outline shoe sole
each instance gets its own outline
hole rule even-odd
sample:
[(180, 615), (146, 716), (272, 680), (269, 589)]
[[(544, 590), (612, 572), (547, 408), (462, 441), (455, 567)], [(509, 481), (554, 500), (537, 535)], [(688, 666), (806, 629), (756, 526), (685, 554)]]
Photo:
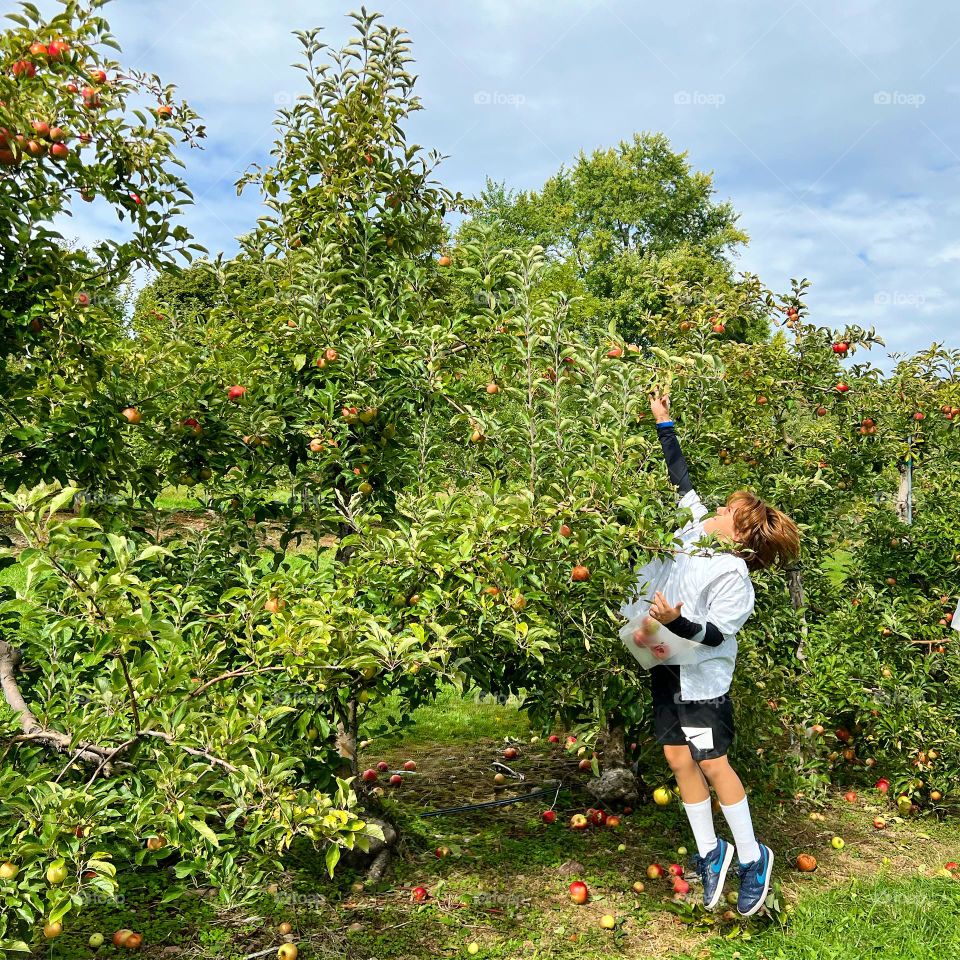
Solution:
[(726, 879), (729, 868), (732, 863), (735, 852), (733, 844), (728, 843), (726, 849), (726, 854), (719, 874), (719, 878), (716, 891), (713, 900), (709, 902), (704, 901), (705, 908), (708, 910), (713, 910), (721, 900)]
[(754, 906), (747, 912), (738, 911), (742, 917), (750, 917), (759, 911), (764, 904), (769, 892), (770, 883), (771, 883), (774, 860), (774, 856), (773, 851), (766, 847), (769, 855), (769, 861), (765, 884), (762, 895)]

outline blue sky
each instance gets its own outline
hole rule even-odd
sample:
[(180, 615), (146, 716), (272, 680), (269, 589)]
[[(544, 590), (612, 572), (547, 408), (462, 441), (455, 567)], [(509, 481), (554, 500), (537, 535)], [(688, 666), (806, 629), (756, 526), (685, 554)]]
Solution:
[[(874, 326), (891, 351), (913, 351), (939, 340), (960, 348), (960, 189), (960, 6), (948, 0), (927, 3), (728, 0), (723, 3), (648, 3), (623, 0), (485, 0), (440, 4), (432, 0), (381, 0), (375, 8), (412, 35), (423, 110), (409, 129), (411, 140), (449, 155), (440, 172), (446, 186), (472, 195), (488, 176), (517, 188), (534, 188), (579, 153), (614, 144), (640, 130), (664, 131), (696, 168), (713, 172), (719, 197), (731, 199), (751, 240), (739, 263), (775, 289), (786, 290), (791, 276), (810, 278), (812, 318), (824, 324)], [(187, 177), (199, 201), (185, 219), (199, 241), (212, 250), (230, 251), (258, 213), (255, 195), (236, 200), (234, 182), (250, 162), (264, 159), (272, 139), (270, 123), (277, 105), (302, 88), (301, 75), (290, 66), (299, 51), (291, 30), (320, 25), (335, 46), (348, 38), (347, 4), (320, 0), (177, 0), (117, 0), (105, 9), (129, 64), (175, 82), (208, 124), (206, 150), (187, 153)], [(77, 220), (71, 230), (84, 241), (112, 224)]]

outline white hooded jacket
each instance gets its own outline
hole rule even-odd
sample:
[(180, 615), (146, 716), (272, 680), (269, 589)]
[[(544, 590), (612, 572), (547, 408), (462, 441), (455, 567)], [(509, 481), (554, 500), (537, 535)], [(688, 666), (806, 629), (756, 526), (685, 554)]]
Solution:
[[(679, 506), (691, 510), (694, 519), (676, 533), (681, 548), (672, 556), (651, 561), (640, 570), (635, 597), (621, 607), (620, 614), (629, 620), (645, 612), (659, 589), (671, 605), (683, 602), (682, 615), (696, 623), (712, 622), (725, 638), (720, 644), (713, 647), (697, 644), (694, 663), (680, 665), (680, 696), (685, 702), (715, 699), (728, 692), (732, 681), (738, 647), (736, 635), (752, 614), (755, 603), (755, 595), (746, 563), (732, 554), (696, 545), (704, 538), (703, 521), (708, 511), (695, 491), (691, 490), (680, 499)], [(694, 639), (702, 637), (703, 629)]]

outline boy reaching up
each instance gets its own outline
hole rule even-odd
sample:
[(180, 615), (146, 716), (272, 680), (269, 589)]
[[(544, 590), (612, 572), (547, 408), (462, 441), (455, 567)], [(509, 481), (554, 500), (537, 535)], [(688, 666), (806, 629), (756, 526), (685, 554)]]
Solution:
[[(674, 774), (697, 845), (696, 868), (703, 882), (705, 907), (712, 909), (718, 904), (734, 854), (738, 856), (740, 880), (738, 911), (746, 917), (759, 911), (769, 891), (774, 855), (770, 848), (756, 840), (745, 789), (726, 756), (734, 738), (733, 707), (729, 692), (736, 662), (737, 634), (755, 609), (750, 571), (792, 561), (799, 554), (799, 532), (793, 520), (747, 491), (737, 491), (711, 516), (694, 490), (669, 412), (669, 396), (651, 397), (651, 406), (671, 480), (680, 493), (680, 506), (691, 510), (694, 519), (677, 534), (682, 546), (672, 559), (662, 561), (652, 602), (644, 582), (640, 596), (621, 610), (628, 617), (635, 602), (650, 602), (649, 615), (677, 635), (697, 644), (691, 664), (654, 666), (650, 671), (655, 735)], [(716, 837), (710, 793), (713, 788), (735, 843)], [(711, 538), (730, 548), (717, 551), (700, 542)]]

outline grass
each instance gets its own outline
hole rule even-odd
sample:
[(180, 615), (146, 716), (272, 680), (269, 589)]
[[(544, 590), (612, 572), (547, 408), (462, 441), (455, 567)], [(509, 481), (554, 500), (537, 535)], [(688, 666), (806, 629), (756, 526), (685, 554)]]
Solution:
[[(574, 833), (566, 825), (567, 817), (587, 805), (576, 757), (542, 740), (532, 744), (528, 723), (515, 704), (444, 690), (436, 702), (420, 708), (404, 731), (375, 738), (361, 753), (364, 766), (384, 758), (394, 769), (413, 758), (419, 767), (384, 802), (403, 833), (394, 864), (384, 881), (369, 887), (355, 870), (341, 870), (332, 884), (324, 878), (320, 856), (302, 844), (291, 854), (277, 896), (263, 892), (252, 904), (226, 909), (213, 897), (194, 894), (163, 906), (159, 902), (168, 882), (164, 870), (127, 872), (121, 878), (124, 903), (89, 906), (47, 953), (49, 960), (89, 960), (116, 952), (109, 946), (96, 953), (85, 945), (90, 932), (129, 926), (145, 932), (144, 957), (179, 956), (189, 960), (234, 960), (278, 946), (277, 923), (291, 921), (302, 960), (468, 958), (468, 945), (477, 943), (477, 960), (608, 960), (611, 956), (697, 960), (836, 960), (864, 957), (894, 960), (923, 960), (960, 955), (960, 883), (934, 875), (946, 860), (960, 860), (960, 825), (927, 818), (892, 822), (882, 833), (871, 827), (877, 805), (837, 801), (822, 809), (827, 821), (811, 821), (800, 806), (756, 810), (761, 835), (775, 840), (780, 919), (760, 918), (741, 925), (673, 902), (667, 882), (645, 880), (646, 865), (683, 860), (677, 849), (690, 841), (681, 807), (643, 804), (616, 827)], [(564, 781), (556, 800), (557, 824), (543, 824), (539, 813), (554, 800), (535, 799), (497, 808), (421, 818), (424, 811), (523, 793), (548, 778)], [(503, 790), (493, 788), (491, 765), (508, 741), (520, 743), (521, 757), (511, 764), (528, 778)], [(821, 865), (815, 874), (799, 874), (789, 864), (800, 849), (815, 854)], [(590, 902), (580, 907), (571, 902), (566, 890), (572, 879), (583, 879), (591, 890)], [(430, 893), (424, 904), (411, 902), (411, 888), (423, 884)], [(609, 912), (617, 919), (614, 931), (601, 929), (598, 919)], [(847, 839), (842, 852), (829, 847), (835, 833)], [(647, 885), (641, 894), (631, 888), (639, 878)], [(450, 848), (448, 857), (434, 855), (440, 845)]]

